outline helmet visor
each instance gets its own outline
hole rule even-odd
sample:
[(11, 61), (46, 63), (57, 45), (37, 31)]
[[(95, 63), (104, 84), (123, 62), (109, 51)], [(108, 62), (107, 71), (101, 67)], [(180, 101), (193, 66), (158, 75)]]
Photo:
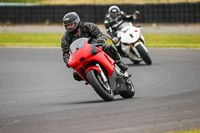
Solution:
[(119, 13), (110, 13), (111, 18), (115, 19), (116, 18), (119, 16)]
[(65, 25), (65, 26), (67, 30), (70, 30), (75, 28), (76, 24), (77, 23), (74, 22), (70, 23)]
[(68, 22), (66, 21), (63, 23), (67, 31), (68, 30), (70, 32), (74, 31), (78, 26), (80, 22), (80, 20), (78, 17), (77, 19), (71, 22)]

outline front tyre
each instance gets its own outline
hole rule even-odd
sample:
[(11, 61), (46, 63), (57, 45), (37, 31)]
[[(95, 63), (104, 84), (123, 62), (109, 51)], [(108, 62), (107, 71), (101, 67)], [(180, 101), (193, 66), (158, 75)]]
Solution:
[(138, 51), (141, 57), (147, 65), (151, 65), (152, 63), (151, 59), (148, 54), (141, 45), (137, 45), (139, 46), (136, 46), (136, 48)]
[(121, 97), (126, 98), (132, 98), (135, 94), (135, 89), (133, 84), (131, 80), (129, 78), (126, 83), (126, 91), (123, 91), (120, 95)]
[(111, 88), (110, 87), (108, 83), (104, 83), (100, 73), (96, 72), (98, 71), (93, 70), (89, 70), (86, 74), (86, 76), (89, 82), (96, 92), (103, 100), (108, 101), (112, 101), (114, 98), (114, 94), (112, 90), (107, 88)]

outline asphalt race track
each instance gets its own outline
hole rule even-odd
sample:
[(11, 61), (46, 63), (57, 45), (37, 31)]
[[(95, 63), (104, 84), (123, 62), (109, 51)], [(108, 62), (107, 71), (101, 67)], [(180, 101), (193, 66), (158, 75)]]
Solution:
[(60, 48), (0, 48), (0, 133), (123, 133), (161, 133), (172, 130), (188, 130), (197, 128), (200, 129), (200, 49), (181, 49), (149, 48), (150, 53), (153, 63), (151, 66), (146, 66), (143, 62), (139, 65), (132, 65), (128, 59), (123, 59), (125, 63), (129, 65), (129, 71), (132, 75), (131, 79), (134, 83), (136, 90), (136, 94), (134, 98), (126, 100), (121, 98), (120, 96), (116, 96), (114, 101), (110, 102), (104, 102), (93, 90), (88, 84), (87, 86), (82, 82), (74, 81), (72, 77), (72, 71), (67, 70), (63, 62)]

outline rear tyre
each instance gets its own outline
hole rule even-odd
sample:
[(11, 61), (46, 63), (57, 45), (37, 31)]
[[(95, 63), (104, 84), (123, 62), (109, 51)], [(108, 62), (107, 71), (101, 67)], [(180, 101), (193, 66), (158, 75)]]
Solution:
[(114, 94), (112, 90), (110, 89), (111, 90), (107, 89), (110, 87), (108, 83), (101, 82), (103, 81), (101, 75), (101, 74), (94, 70), (89, 70), (86, 74), (86, 76), (89, 82), (96, 92), (103, 100), (108, 101), (112, 101), (114, 98)]
[(151, 59), (148, 54), (141, 45), (137, 45), (139, 46), (136, 46), (136, 48), (138, 51), (141, 57), (147, 65), (151, 65), (152, 63)]
[(135, 94), (135, 89), (133, 84), (129, 78), (126, 83), (126, 91), (122, 92), (120, 95), (121, 97), (126, 98), (132, 98)]

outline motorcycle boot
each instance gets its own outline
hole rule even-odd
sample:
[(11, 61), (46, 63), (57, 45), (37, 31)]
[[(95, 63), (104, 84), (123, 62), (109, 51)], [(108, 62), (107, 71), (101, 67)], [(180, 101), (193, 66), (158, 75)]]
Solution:
[(117, 64), (118, 67), (124, 72), (128, 70), (128, 66), (123, 62), (121, 60), (117, 60), (116, 59), (115, 64)]
[(124, 53), (121, 49), (121, 45), (117, 45), (115, 46), (117, 50), (121, 57), (125, 57)]
[(128, 66), (121, 61), (120, 56), (115, 46), (110, 45), (108, 44), (104, 44), (102, 47), (102, 48), (105, 52), (107, 54), (114, 60), (116, 65), (124, 72), (128, 69)]

